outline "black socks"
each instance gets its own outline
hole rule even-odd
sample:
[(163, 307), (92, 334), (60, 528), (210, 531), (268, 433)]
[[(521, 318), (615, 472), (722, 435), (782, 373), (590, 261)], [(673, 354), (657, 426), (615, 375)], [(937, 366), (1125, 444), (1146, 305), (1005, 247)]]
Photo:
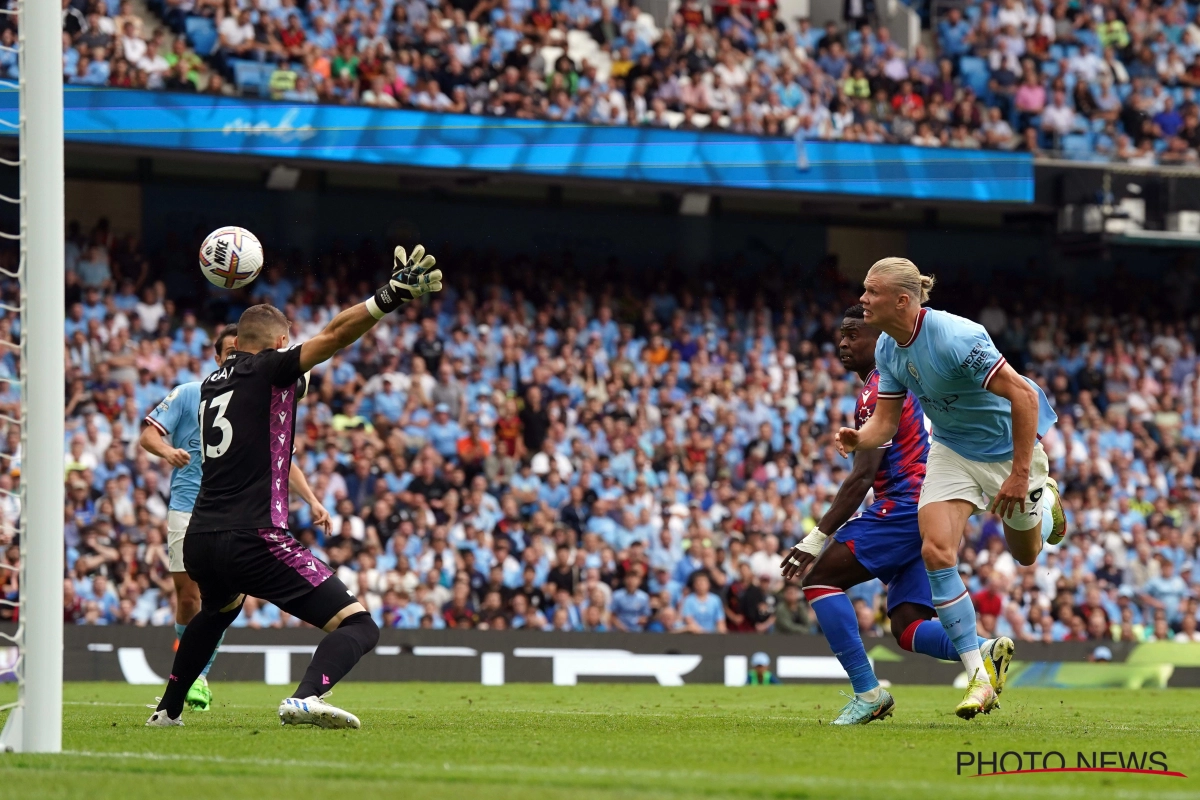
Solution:
[(352, 669), (363, 656), (374, 648), (379, 639), (380, 631), (368, 612), (363, 611), (351, 615), (342, 621), (338, 628), (328, 634), (318, 646), (303, 679), (292, 697), (303, 699), (313, 696), (320, 696), (327, 692)]

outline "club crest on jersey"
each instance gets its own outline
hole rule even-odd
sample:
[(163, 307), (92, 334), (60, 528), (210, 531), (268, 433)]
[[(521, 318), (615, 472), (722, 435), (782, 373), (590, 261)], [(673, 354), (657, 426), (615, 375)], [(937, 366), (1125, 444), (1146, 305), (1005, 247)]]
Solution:
[(908, 372), (916, 381), (920, 382), (920, 378), (917, 370), (915, 366), (912, 362), (908, 362), (907, 367)]

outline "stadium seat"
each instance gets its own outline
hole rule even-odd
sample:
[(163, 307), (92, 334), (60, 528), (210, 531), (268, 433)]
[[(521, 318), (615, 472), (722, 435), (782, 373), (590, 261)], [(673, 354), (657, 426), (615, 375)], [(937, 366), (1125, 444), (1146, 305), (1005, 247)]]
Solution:
[(595, 66), (598, 79), (607, 81), (609, 77), (611, 69), (611, 58), (608, 53), (602, 50), (597, 50), (588, 59), (589, 63)]
[(863, 37), (861, 32), (856, 30), (850, 30), (846, 36), (846, 52), (852, 55), (856, 55), (861, 51), (862, 47)]
[(199, 16), (189, 16), (186, 21), (186, 33), (187, 39), (196, 53), (203, 56), (210, 55), (216, 47), (218, 42), (218, 35), (215, 24), (211, 18)]
[(594, 54), (599, 50), (599, 46), (589, 33), (585, 31), (570, 30), (567, 36), (567, 54), (578, 67), (586, 59), (591, 60)]
[(653, 15), (644, 11), (636, 17), (636, 23), (640, 36), (644, 41), (655, 42), (661, 37), (661, 32)]
[(1092, 140), (1090, 135), (1086, 134), (1069, 134), (1061, 138), (1061, 142), (1064, 153), (1070, 158), (1077, 161), (1081, 156), (1089, 156), (1092, 151)]
[(263, 65), (256, 61), (240, 59), (229, 59), (228, 63), (233, 72), (235, 85), (242, 91), (252, 91), (260, 94), (264, 94), (269, 78), (269, 73), (264, 77)]
[(960, 59), (960, 69), (963, 79), (977, 95), (982, 96), (986, 95), (988, 91), (988, 84), (990, 77), (990, 73), (986, 63), (982, 58), (971, 56), (965, 56)]
[(1041, 68), (1043, 76), (1052, 79), (1059, 76), (1061, 73), (1061, 67), (1059, 62), (1055, 60), (1050, 60), (1043, 63)]
[(542, 48), (540, 52), (545, 62), (544, 73), (548, 76), (554, 72), (556, 62), (566, 52), (560, 47), (547, 46)]

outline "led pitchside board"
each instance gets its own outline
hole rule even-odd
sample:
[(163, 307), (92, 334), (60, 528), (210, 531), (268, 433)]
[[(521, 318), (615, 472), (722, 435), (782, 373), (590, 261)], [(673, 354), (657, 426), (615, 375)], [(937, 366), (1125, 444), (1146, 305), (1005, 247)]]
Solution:
[[(693, 131), (548, 122), (398, 110), (289, 104), (250, 99), (99, 88), (69, 88), (65, 93), (66, 141), (131, 147), (430, 168), (442, 168), (664, 184), (712, 190), (739, 189), (984, 202), (1028, 203), (1034, 199), (1034, 166), (1029, 154), (972, 151), (836, 142), (798, 142), (713, 131)], [(17, 93), (0, 91), (0, 119), (16, 115)]]

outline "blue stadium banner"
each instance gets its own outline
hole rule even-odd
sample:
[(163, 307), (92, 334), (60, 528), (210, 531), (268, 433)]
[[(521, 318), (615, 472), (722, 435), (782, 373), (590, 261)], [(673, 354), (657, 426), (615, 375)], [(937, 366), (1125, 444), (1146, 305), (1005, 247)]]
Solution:
[[(1029, 203), (1034, 198), (1033, 161), (1028, 154), (970, 151), (840, 142), (800, 142), (721, 132), (602, 126), (357, 107), (299, 105), (251, 99), (99, 88), (69, 88), (65, 93), (65, 130), (68, 141), (163, 149), (430, 168), (442, 168), (664, 184), (714, 190), (740, 189), (985, 202)], [(0, 92), (0, 114), (15, 122), (17, 92)]]

